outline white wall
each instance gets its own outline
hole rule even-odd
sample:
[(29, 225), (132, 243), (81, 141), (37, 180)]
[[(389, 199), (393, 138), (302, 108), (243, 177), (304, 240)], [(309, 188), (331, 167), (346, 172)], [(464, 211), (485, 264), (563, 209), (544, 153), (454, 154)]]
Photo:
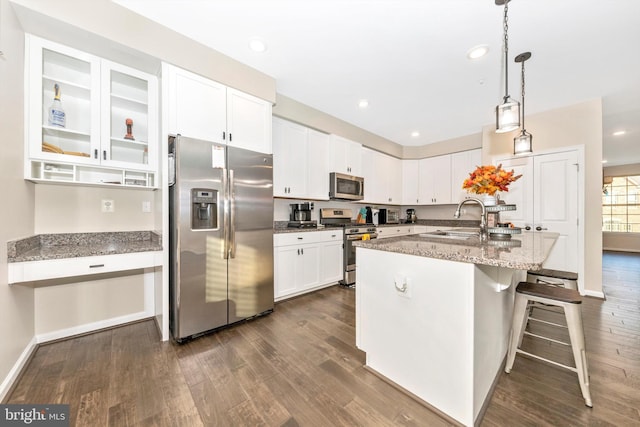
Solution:
[[(585, 214), (584, 255), (585, 290), (602, 293), (602, 219), (601, 215), (602, 173), (602, 103), (601, 98), (566, 107), (532, 115), (526, 118), (527, 129), (533, 136), (533, 152), (582, 145), (585, 150), (585, 198), (583, 205)], [(493, 124), (483, 128), (483, 162), (497, 156), (513, 155), (513, 139), (517, 131), (498, 135)]]
[(17, 373), (23, 352), (29, 349), (34, 337), (34, 291), (27, 287), (8, 285), (7, 260), (7, 241), (32, 234), (34, 225), (34, 185), (23, 181), (24, 140), (23, 133), (23, 61), (23, 34), (19, 27), (8, 0), (0, 0), (0, 50), (5, 54), (0, 60), (0, 126), (2, 132), (2, 153), (0, 157), (0, 182), (2, 182), (0, 216), (0, 402), (6, 392), (11, 380)]

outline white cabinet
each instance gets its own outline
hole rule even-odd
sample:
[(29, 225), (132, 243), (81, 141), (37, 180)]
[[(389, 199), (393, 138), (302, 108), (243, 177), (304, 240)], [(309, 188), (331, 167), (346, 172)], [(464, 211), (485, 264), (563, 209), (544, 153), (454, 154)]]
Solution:
[(274, 253), (275, 299), (277, 300), (301, 294), (333, 284), (342, 279), (342, 230), (330, 230), (309, 232), (274, 234)]
[(407, 235), (414, 234), (414, 226), (406, 225), (398, 225), (394, 226), (377, 227), (376, 231), (379, 239), (384, 238), (394, 237)]
[(419, 160), (402, 160), (402, 205), (416, 205), (420, 203), (419, 194)]
[(422, 159), (419, 162), (419, 198), (421, 206), (422, 205), (451, 204), (451, 155), (440, 156)]
[[(27, 118), (26, 138), (28, 149), (28, 157), (25, 163), (25, 178), (38, 182), (70, 182), (86, 184), (115, 185), (138, 187), (155, 187), (155, 176), (158, 164), (158, 119), (157, 80), (155, 76), (61, 45), (27, 34), (25, 38), (25, 65), (26, 91), (25, 114)], [(50, 119), (49, 111), (57, 96), (64, 112), (64, 121)]]
[(455, 153), (451, 155), (451, 180), (452, 184), (451, 193), (451, 203), (458, 203), (471, 195), (466, 190), (462, 189), (463, 182), (469, 177), (469, 174), (475, 170), (477, 166), (481, 166), (481, 149), (476, 149)]
[(264, 153), (272, 153), (271, 132), (271, 103), (171, 65), (163, 63), (162, 67), (163, 79), (167, 79), (168, 113), (167, 111), (168, 132), (219, 143)]
[(364, 201), (368, 203), (391, 204), (401, 204), (402, 184), (402, 167), (401, 160), (367, 148), (362, 148), (362, 168), (365, 185)]
[(358, 176), (362, 176), (362, 146), (361, 144), (336, 135), (330, 135), (330, 152), (331, 172), (336, 172)]
[(329, 135), (308, 128), (279, 118), (273, 117), (274, 183), (274, 197), (307, 198), (321, 200), (328, 200), (329, 186), (329, 154), (327, 147)]

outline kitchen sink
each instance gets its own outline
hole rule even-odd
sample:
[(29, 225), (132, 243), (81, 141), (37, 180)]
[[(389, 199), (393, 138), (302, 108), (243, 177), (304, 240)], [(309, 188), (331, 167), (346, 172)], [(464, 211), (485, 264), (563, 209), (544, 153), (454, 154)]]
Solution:
[(460, 229), (444, 230), (439, 230), (431, 232), (418, 234), (421, 237), (434, 238), (445, 239), (462, 240), (466, 240), (479, 237), (480, 234), (478, 229), (470, 228), (458, 228)]

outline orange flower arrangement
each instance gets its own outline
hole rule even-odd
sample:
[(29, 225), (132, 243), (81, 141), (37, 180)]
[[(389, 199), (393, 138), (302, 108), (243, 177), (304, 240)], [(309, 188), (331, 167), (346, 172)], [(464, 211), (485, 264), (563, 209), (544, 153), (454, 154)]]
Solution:
[(462, 188), (471, 193), (493, 195), (498, 191), (508, 191), (508, 186), (513, 182), (519, 179), (522, 175), (514, 176), (514, 169), (508, 172), (502, 169), (501, 164), (497, 166), (492, 165), (484, 166), (478, 166), (463, 183)]

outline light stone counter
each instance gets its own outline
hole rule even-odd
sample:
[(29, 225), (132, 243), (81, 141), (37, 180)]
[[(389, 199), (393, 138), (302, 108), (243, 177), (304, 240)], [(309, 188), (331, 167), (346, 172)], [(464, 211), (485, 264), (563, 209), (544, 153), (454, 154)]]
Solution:
[(520, 270), (536, 270), (540, 269), (558, 235), (557, 233), (523, 232), (522, 234), (516, 235), (509, 240), (492, 240), (482, 244), (478, 238), (471, 238), (467, 240), (459, 240), (440, 238), (436, 236), (428, 237), (413, 235), (366, 241), (354, 242), (354, 246), (389, 252), (484, 265), (503, 267)]

